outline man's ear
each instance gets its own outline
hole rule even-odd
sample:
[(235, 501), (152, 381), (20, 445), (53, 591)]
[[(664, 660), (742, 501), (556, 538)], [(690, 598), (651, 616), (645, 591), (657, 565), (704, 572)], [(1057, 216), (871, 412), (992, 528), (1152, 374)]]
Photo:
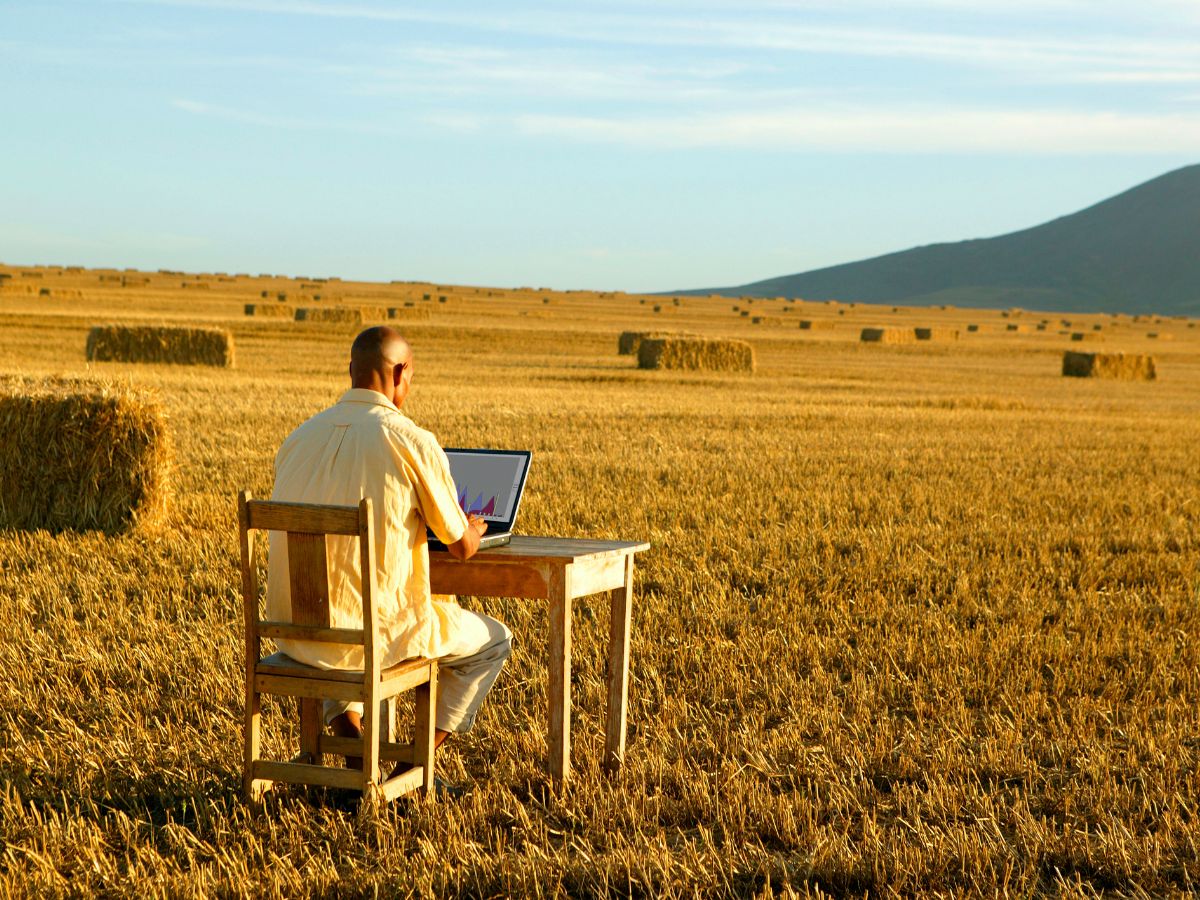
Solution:
[(393, 386), (398, 386), (401, 382), (405, 365), (402, 363), (394, 366), (392, 374), (393, 382)]

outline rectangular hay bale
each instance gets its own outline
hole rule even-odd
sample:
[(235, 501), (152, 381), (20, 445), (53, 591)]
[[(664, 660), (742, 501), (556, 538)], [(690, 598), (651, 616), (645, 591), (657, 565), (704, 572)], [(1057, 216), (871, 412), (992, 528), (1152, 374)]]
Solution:
[(112, 534), (161, 523), (167, 513), (171, 444), (161, 409), (154, 397), (120, 385), (63, 379), (9, 378), (0, 378), (0, 432), (7, 436), (0, 444), (0, 527), (27, 530), (96, 530)]
[(915, 327), (914, 332), (915, 338), (920, 341), (950, 341), (959, 339), (959, 330), (945, 327)]
[(418, 308), (406, 304), (404, 307), (391, 307), (387, 308), (387, 318), (393, 320), (416, 321), (428, 320), (432, 317), (429, 308)]
[(1063, 355), (1062, 368), (1062, 376), (1089, 377), (1125, 380), (1155, 380), (1157, 376), (1155, 360), (1152, 356), (1145, 355), (1118, 353), (1091, 353), (1075, 351), (1065, 351)]
[(868, 342), (890, 344), (901, 344), (914, 342), (916, 338), (914, 330), (909, 328), (885, 327), (868, 327), (861, 330), (860, 337), (860, 342)]
[(277, 303), (259, 304), (251, 303), (245, 305), (245, 315), (249, 316), (292, 319), (294, 315), (293, 310), (290, 306), (282, 305)]
[(360, 324), (370, 321), (383, 321), (388, 317), (386, 308), (378, 307), (352, 307), (348, 306), (334, 307), (298, 307), (295, 312), (295, 320), (300, 321), (335, 323)]
[(744, 341), (728, 339), (677, 336), (644, 338), (638, 348), (638, 367), (642, 369), (668, 369), (675, 370), (753, 372), (755, 368), (755, 354), (752, 346)]
[(226, 329), (207, 327), (143, 326), (112, 325), (94, 326), (89, 332), (86, 347), (86, 356), (89, 361), (104, 361), (204, 365), (232, 368), (235, 363), (233, 335)]

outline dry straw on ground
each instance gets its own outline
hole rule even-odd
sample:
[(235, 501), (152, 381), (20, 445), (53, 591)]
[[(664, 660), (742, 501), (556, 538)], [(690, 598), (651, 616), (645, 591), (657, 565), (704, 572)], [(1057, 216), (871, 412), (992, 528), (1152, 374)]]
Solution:
[(916, 339), (914, 330), (910, 328), (886, 327), (868, 327), (861, 330), (860, 341), (865, 342), (892, 344), (913, 343)]
[(0, 527), (28, 530), (94, 530), (116, 533), (161, 522), (165, 515), (171, 454), (169, 437), (159, 405), (153, 397), (118, 384), (60, 379), (36, 379), (0, 377), (0, 454)]
[(690, 337), (655, 337), (643, 339), (638, 348), (638, 367), (644, 369), (672, 369), (679, 370), (753, 372), (755, 368), (755, 356), (753, 347), (747, 342), (737, 340)]
[(86, 352), (87, 360), (233, 367), (235, 360), (233, 335), (225, 329), (202, 327), (106, 325), (93, 327), (88, 334)]
[(1155, 360), (1152, 356), (1120, 353), (1089, 353), (1073, 351), (1064, 351), (1061, 371), (1064, 376), (1101, 378), (1127, 380), (1154, 380), (1157, 376)]
[(949, 341), (958, 340), (960, 332), (956, 329), (947, 327), (916, 327), (914, 330), (914, 335), (917, 340), (926, 341)]
[(292, 307), (276, 303), (256, 303), (254, 304), (245, 304), (245, 315), (249, 316), (275, 318), (281, 318), (291, 320), (295, 316)]

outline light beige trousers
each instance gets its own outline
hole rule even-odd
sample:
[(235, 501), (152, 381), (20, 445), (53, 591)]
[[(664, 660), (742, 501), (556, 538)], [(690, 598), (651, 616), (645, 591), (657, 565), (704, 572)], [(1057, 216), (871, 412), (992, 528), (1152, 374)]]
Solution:
[[(461, 626), (457, 631), (446, 655), (438, 658), (438, 683), (436, 713), (436, 729), (464, 734), (472, 729), (477, 712), (491, 689), (511, 651), (512, 632), (501, 622), (488, 616), (465, 609), (461, 611)], [(362, 714), (362, 703), (325, 699), (323, 712), (326, 725), (342, 712), (353, 711)]]

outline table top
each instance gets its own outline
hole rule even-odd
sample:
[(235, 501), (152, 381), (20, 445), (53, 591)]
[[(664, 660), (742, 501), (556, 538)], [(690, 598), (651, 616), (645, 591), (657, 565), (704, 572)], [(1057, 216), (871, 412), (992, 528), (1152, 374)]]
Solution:
[[(650, 543), (638, 541), (611, 541), (544, 536), (514, 535), (509, 544), (480, 551), (465, 563), (490, 561), (501, 562), (572, 562), (633, 554), (649, 549)], [(446, 551), (431, 551), (430, 556), (431, 562), (440, 561), (458, 562)]]

